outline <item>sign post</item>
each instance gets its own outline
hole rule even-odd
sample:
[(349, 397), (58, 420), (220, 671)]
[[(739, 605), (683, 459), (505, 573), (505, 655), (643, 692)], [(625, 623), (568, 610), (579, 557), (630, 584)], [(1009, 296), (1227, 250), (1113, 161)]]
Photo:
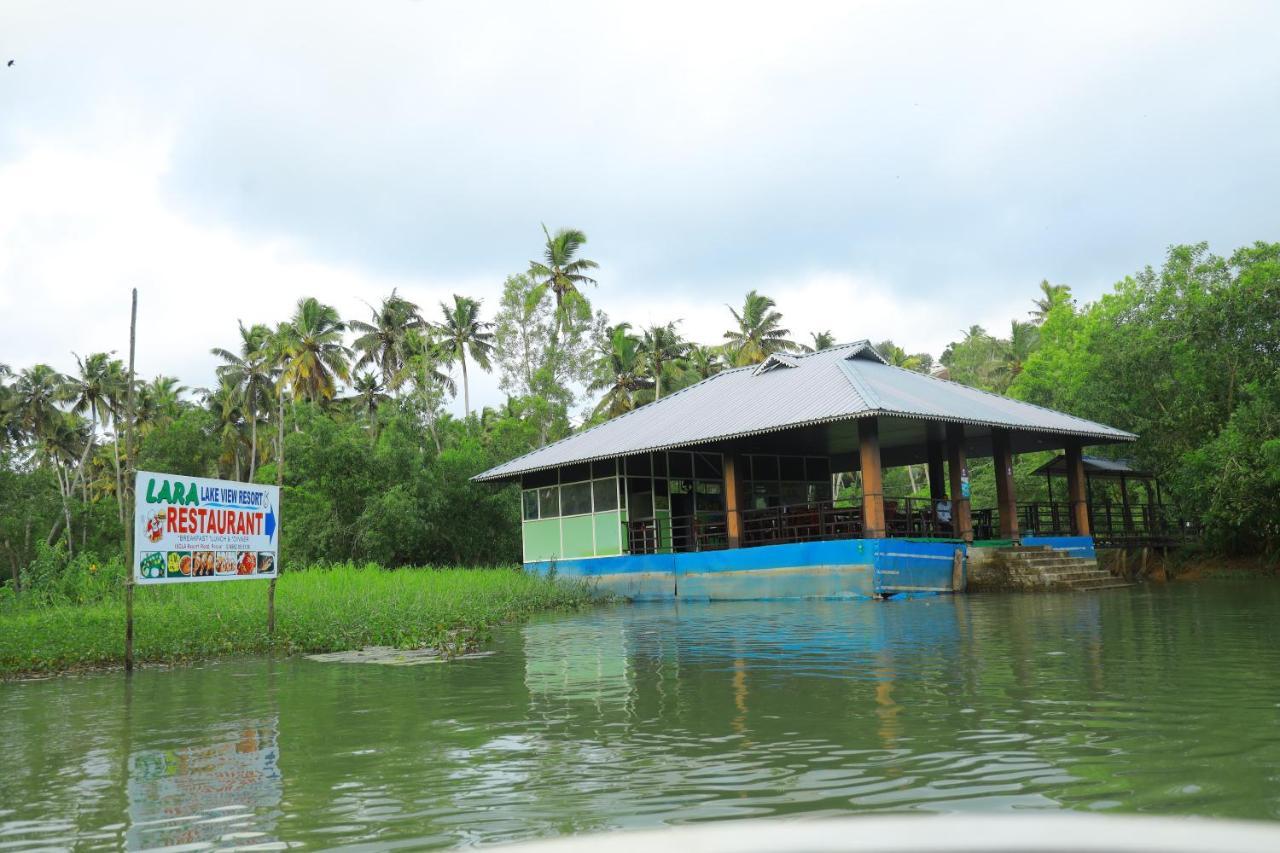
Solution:
[[(127, 414), (125, 424), (125, 463), (127, 472), (133, 465), (132, 445), (135, 426), (135, 358), (137, 303), (137, 288), (132, 288), (132, 295), (127, 396)], [(134, 576), (131, 570), (126, 579), (126, 614), (125, 665), (126, 673), (131, 673), (134, 665), (133, 644), (133, 616)], [(135, 524), (126, 529), (126, 558), (131, 566), (135, 563), (135, 547), (134, 530)], [(125, 506), (133, 506), (136, 499), (136, 490), (132, 497), (120, 496), (128, 501)]]
[[(135, 507), (132, 536), (136, 543), (131, 582), (141, 585), (208, 582), (226, 580), (269, 579), (273, 588), (278, 571), (280, 528), (280, 488), (275, 486), (138, 471), (135, 476)], [(275, 616), (269, 612), (269, 626)]]

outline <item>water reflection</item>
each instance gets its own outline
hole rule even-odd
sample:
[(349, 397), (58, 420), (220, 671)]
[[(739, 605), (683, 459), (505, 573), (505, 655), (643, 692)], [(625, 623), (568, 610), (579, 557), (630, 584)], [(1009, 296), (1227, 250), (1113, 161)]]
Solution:
[(449, 846), (594, 830), (740, 817), (839, 814), (854, 812), (1049, 809), (1121, 810), (1280, 818), (1280, 636), (1274, 619), (1280, 588), (1266, 583), (1123, 591), (1105, 595), (950, 597), (910, 601), (643, 605), (545, 617), (498, 631), (493, 658), (411, 668), (242, 660), (136, 673), (128, 690), (119, 672), (0, 686), (0, 756), (0, 846), (156, 847), (260, 844)]

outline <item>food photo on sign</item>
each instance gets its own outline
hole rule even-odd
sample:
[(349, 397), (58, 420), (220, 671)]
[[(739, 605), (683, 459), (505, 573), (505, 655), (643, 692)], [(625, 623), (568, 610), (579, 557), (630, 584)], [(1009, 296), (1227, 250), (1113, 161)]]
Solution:
[(142, 584), (275, 577), (278, 568), (280, 487), (141, 471), (137, 473), (135, 524), (137, 547), (134, 576)]

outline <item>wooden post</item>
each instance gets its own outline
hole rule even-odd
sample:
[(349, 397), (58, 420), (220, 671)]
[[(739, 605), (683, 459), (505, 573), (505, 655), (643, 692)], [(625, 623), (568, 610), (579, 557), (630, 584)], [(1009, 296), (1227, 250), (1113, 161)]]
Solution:
[(958, 537), (966, 543), (972, 543), (974, 538), (971, 513), (967, 463), (964, 442), (964, 428), (962, 424), (950, 423), (946, 425), (946, 434), (953, 526)]
[(1065, 455), (1067, 474), (1068, 499), (1070, 506), (1073, 535), (1080, 536), (1091, 536), (1088, 503), (1086, 497), (1086, 487), (1081, 445), (1077, 442), (1072, 442), (1066, 447)]
[[(269, 638), (273, 637), (275, 626), (275, 596), (277, 579), (282, 570), (283, 565), (281, 560), (283, 549), (277, 545), (275, 572), (269, 581), (268, 596), (268, 609), (267, 628)], [(282, 504), (283, 491), (284, 433), (284, 415), (283, 392), (281, 388), (280, 397), (278, 434), (279, 440), (276, 483), (279, 488), (279, 500)], [(279, 538), (281, 528), (279, 523), (280, 507), (276, 506), (277, 522), (276, 534)]]
[(884, 538), (885, 532), (884, 502), (880, 447), (878, 435), (878, 420), (873, 417), (858, 420), (860, 447), (860, 469), (862, 477), (863, 497), (864, 538)]
[(126, 475), (123, 479), (126, 502), (126, 610), (125, 665), (126, 673), (131, 673), (134, 667), (134, 631), (133, 618), (135, 557), (134, 552), (134, 535), (136, 524), (134, 506), (136, 498), (133, 488), (135, 479), (132, 444), (135, 425), (135, 362), (137, 299), (137, 288), (132, 290), (127, 399), (127, 413), (125, 427), (125, 439)]
[(930, 434), (927, 438), (927, 467), (930, 486), (930, 497), (935, 503), (946, 499), (946, 477), (944, 463), (945, 452), (943, 442)]
[(1124, 526), (1126, 533), (1132, 533), (1133, 529), (1132, 517), (1127, 487), (1127, 481), (1125, 476), (1121, 474), (1120, 482), (1122, 509), (1124, 517)]
[(741, 547), (741, 517), (740, 512), (745, 502), (740, 500), (743, 483), (739, 469), (740, 459), (734, 454), (724, 454), (724, 489), (726, 512), (726, 520), (728, 547), (732, 549)]
[(992, 443), (997, 492), (999, 520), (999, 534), (1001, 538), (1011, 539), (1016, 544), (1020, 544), (1020, 535), (1018, 522), (1010, 434), (1006, 429), (992, 429)]

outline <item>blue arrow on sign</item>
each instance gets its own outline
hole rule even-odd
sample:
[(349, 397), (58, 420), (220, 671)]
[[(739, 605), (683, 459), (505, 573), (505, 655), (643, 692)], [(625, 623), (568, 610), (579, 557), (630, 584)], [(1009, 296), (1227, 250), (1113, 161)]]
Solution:
[(272, 507), (268, 507), (265, 519), (265, 528), (266, 534), (270, 540), (272, 537), (276, 527), (276, 522), (274, 512)]

